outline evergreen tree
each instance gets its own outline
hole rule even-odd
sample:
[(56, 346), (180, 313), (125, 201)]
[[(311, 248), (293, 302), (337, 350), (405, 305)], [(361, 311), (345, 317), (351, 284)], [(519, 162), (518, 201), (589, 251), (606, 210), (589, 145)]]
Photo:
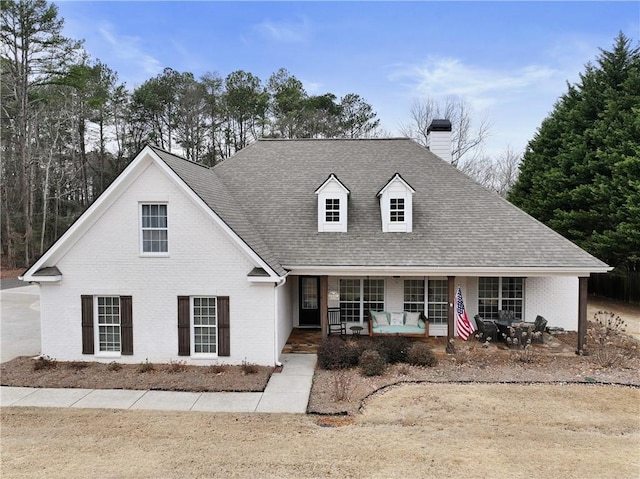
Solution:
[(519, 178), (508, 196), (510, 201), (599, 258), (621, 269), (636, 270), (640, 268), (640, 48), (631, 46), (631, 40), (620, 32), (611, 51), (602, 50), (594, 65), (588, 63), (577, 84), (568, 86), (568, 91), (558, 100), (552, 113), (542, 123), (535, 136), (529, 143), (521, 165)]

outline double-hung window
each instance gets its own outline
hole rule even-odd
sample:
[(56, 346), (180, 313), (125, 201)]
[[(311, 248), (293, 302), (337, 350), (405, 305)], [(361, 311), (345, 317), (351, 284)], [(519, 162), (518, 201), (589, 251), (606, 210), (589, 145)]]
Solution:
[(523, 320), (524, 279), (519, 277), (506, 277), (502, 278), (494, 277), (480, 277), (478, 281), (478, 314), (484, 319), (498, 319), (498, 310), (514, 311), (516, 319)]
[(98, 296), (96, 301), (97, 315), (97, 327), (98, 351), (102, 353), (120, 353), (121, 349), (121, 318), (120, 297), (116, 296)]
[(193, 354), (200, 355), (217, 355), (218, 334), (217, 327), (217, 297), (192, 297), (192, 316)]
[(141, 204), (141, 252), (144, 254), (163, 254), (168, 253), (168, 233), (167, 204)]
[(404, 280), (404, 298), (403, 307), (404, 311), (413, 312), (419, 312), (424, 313), (425, 299), (424, 280)]
[(430, 279), (428, 282), (428, 311), (427, 316), (430, 323), (433, 324), (446, 325), (448, 315), (447, 311), (448, 301), (448, 281), (444, 279)]
[(339, 281), (340, 289), (340, 304), (341, 316), (346, 322), (363, 323), (369, 311), (380, 311), (384, 310), (384, 279), (356, 279), (346, 278)]
[(404, 198), (390, 198), (390, 222), (405, 222), (405, 202)]
[(326, 222), (330, 223), (340, 222), (340, 199), (336, 198), (327, 198), (325, 201), (325, 218)]

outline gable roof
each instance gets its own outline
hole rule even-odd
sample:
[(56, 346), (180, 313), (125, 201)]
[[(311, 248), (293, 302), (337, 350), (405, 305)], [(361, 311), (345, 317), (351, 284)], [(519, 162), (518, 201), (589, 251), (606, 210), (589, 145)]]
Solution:
[[(259, 140), (212, 169), (242, 204), (247, 219), (260, 235), (284, 268), (304, 267), (413, 268), (426, 271), (463, 271), (518, 270), (568, 272), (607, 271), (607, 265), (468, 177), (410, 139), (360, 139), (356, 140)], [(397, 173), (415, 189), (413, 203), (413, 232), (409, 234), (382, 233), (379, 203), (376, 195)], [(315, 191), (331, 172), (350, 187), (348, 233), (317, 232), (317, 213)]]
[(414, 188), (406, 181), (402, 177), (399, 173), (395, 173), (391, 179), (379, 190), (376, 196), (379, 197), (396, 181), (400, 182), (410, 193), (415, 193)]
[[(612, 268), (482, 186), (410, 139), (368, 139), (364, 140), (260, 140), (213, 168), (207, 168), (155, 147), (147, 146), (114, 182), (63, 235), (23, 276), (24, 280), (58, 281), (62, 274), (54, 268), (56, 261), (100, 215), (116, 197), (142, 170), (140, 166), (146, 151), (215, 219), (261, 265), (248, 276), (258, 279), (266, 274), (270, 281), (286, 276), (291, 268), (310, 275), (326, 271), (348, 274), (385, 274), (413, 272), (417, 275), (558, 274), (586, 275), (591, 272), (605, 272)], [(413, 190), (413, 233), (382, 233), (378, 193), (398, 176)], [(317, 232), (317, 185), (325, 183), (332, 175), (349, 186), (348, 212), (348, 232)]]

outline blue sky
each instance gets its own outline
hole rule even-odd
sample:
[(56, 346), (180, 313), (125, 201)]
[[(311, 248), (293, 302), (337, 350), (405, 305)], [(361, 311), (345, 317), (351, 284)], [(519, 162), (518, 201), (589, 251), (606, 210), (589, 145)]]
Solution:
[(566, 82), (576, 82), (588, 61), (594, 61), (600, 48), (609, 49), (620, 30), (637, 42), (640, 37), (640, 2), (280, 2), (56, 1), (65, 23), (65, 35), (84, 40), (87, 52), (113, 69), (131, 90), (167, 67), (200, 75), (215, 71), (224, 77), (236, 69), (251, 72), (265, 81), (282, 66), (303, 82), (308, 94), (334, 93), (339, 97), (347, 93), (357, 93), (372, 105), (386, 131), (399, 136), (401, 124), (408, 124), (412, 101), (429, 97), (441, 102), (449, 95), (461, 96), (471, 106), (475, 120), (488, 119), (492, 126), (485, 152), (496, 155), (508, 147), (522, 151), (561, 94), (566, 91)]

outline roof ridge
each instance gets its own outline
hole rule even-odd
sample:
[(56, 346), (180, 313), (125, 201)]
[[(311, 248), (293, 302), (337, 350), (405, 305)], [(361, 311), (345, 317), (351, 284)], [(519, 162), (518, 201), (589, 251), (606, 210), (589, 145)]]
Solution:
[(379, 138), (274, 138), (264, 137), (259, 139), (255, 142), (262, 142), (260, 141), (271, 142), (281, 141), (284, 142), (295, 142), (299, 141), (304, 142), (318, 142), (327, 141), (331, 142), (344, 141), (386, 141), (409, 140), (413, 139), (409, 137), (401, 137)]
[(175, 158), (192, 164), (207, 169), (205, 170), (211, 171), (212, 167), (194, 161), (186, 158), (185, 157), (166, 150), (162, 148), (155, 146), (157, 145), (148, 144), (148, 146), (157, 153), (163, 153), (171, 156)]

